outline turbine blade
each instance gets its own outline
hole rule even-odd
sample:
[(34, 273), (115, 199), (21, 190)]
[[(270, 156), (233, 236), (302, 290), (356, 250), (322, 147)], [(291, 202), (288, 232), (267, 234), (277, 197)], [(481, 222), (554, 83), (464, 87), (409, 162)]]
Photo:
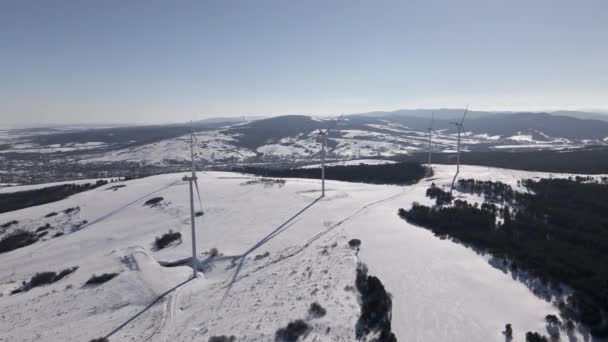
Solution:
[(469, 107), (468, 103), (467, 105), (464, 112), (462, 119), (460, 122), (461, 125), (464, 122), (466, 115), (468, 111), (468, 105)]
[(194, 181), (198, 197), (201, 213), (203, 210), (202, 202), (201, 198), (198, 183), (197, 178), (195, 178)]
[(337, 126), (338, 123), (344, 115), (345, 114), (342, 114), (329, 126), (328, 127), (325, 132), (326, 134), (332, 129)]

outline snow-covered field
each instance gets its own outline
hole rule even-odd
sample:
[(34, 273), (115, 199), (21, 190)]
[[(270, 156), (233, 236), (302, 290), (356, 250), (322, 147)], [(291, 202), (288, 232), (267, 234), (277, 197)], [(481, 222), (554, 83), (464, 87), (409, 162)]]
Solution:
[[(545, 333), (544, 316), (557, 311), (552, 305), (537, 297), (523, 285), (489, 264), (486, 258), (459, 244), (437, 238), (427, 230), (411, 225), (397, 217), (399, 207), (409, 208), (413, 201), (431, 203), (423, 194), (432, 181), (441, 186), (451, 182), (453, 167), (437, 165), (435, 177), (407, 187), (374, 185), (329, 181), (327, 197), (319, 199), (319, 181), (287, 178), (285, 185), (243, 184), (256, 177), (233, 173), (215, 172), (198, 173), (205, 216), (197, 220), (197, 242), (200, 260), (206, 268), (204, 276), (188, 281), (192, 269), (186, 266), (164, 268), (157, 263), (184, 259), (191, 253), (188, 184), (182, 181), (182, 174), (170, 174), (123, 182), (127, 186), (114, 191), (107, 190), (112, 184), (75, 195), (65, 200), (0, 215), (0, 223), (18, 219), (18, 228), (34, 230), (48, 222), (54, 231), (64, 230), (66, 235), (41, 242), (0, 255), (0, 341), (85, 341), (106, 335), (121, 327), (110, 337), (110, 341), (207, 341), (212, 335), (235, 335), (238, 341), (272, 341), (276, 330), (297, 319), (307, 319), (307, 308), (315, 301), (328, 310), (325, 317), (307, 321), (313, 327), (305, 341), (352, 341), (359, 308), (357, 293), (353, 292), (356, 260), (367, 263), (371, 274), (379, 277), (393, 297), (393, 328), (399, 341), (505, 341), (501, 332), (507, 322), (513, 325), (515, 341), (523, 341), (525, 332), (531, 330)], [(549, 174), (470, 166), (463, 166), (461, 177), (498, 180), (517, 186), (517, 179), (545, 176)], [(71, 266), (80, 266), (75, 273), (56, 283), (13, 295), (8, 293), (37, 272), (58, 271)], [(183, 243), (158, 251), (152, 249), (153, 240), (170, 229), (183, 233)], [(118, 271), (117, 277), (98, 287), (82, 286), (91, 275)], [(123, 209), (97, 223), (75, 231), (74, 224), (86, 220), (91, 223), (118, 208)], [(363, 240), (358, 256), (346, 244), (351, 237)], [(144, 206), (143, 202), (154, 195), (165, 198), (157, 207)], [(201, 253), (216, 247), (223, 256), (213, 258)], [(80, 209), (67, 215), (60, 211), (77, 205)], [(49, 212), (59, 212), (57, 216), (45, 217)]]
[[(175, 161), (182, 161), (190, 159), (190, 136), (186, 135), (178, 138), (166, 139), (161, 141), (139, 146), (127, 148), (110, 152), (105, 152), (100, 155), (95, 155), (82, 160), (83, 163), (134, 162), (157, 165), (165, 165)], [(217, 131), (205, 131), (196, 134), (197, 154), (196, 158), (208, 161), (225, 161), (242, 160), (246, 158), (255, 156), (256, 154), (248, 149), (240, 148), (232, 144), (234, 138)]]

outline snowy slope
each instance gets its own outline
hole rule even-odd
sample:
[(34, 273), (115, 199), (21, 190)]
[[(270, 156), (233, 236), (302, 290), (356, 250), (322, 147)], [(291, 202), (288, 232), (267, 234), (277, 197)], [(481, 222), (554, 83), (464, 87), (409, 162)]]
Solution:
[[(187, 135), (176, 138), (168, 139), (153, 143), (119, 150), (107, 153), (107, 152), (82, 160), (85, 162), (102, 163), (115, 162), (138, 162), (146, 164), (159, 165), (171, 164), (173, 162), (182, 162), (190, 159), (190, 136)], [(219, 131), (207, 131), (197, 133), (197, 159), (214, 162), (239, 161), (256, 155), (255, 153), (247, 149), (237, 147), (233, 144), (234, 138), (224, 134)]]
[[(62, 229), (66, 235), (0, 255), (0, 312), (0, 341), (83, 341), (108, 334), (140, 312), (138, 316), (111, 336), (110, 341), (142, 340), (155, 341), (205, 341), (212, 335), (235, 335), (239, 341), (273, 341), (275, 330), (296, 319), (307, 319), (307, 306), (316, 301), (327, 309), (327, 317), (308, 320), (312, 328), (306, 341), (352, 341), (359, 308), (356, 294), (346, 286), (354, 286), (356, 255), (346, 244), (350, 238), (360, 238), (363, 242), (357, 258), (368, 264), (371, 274), (379, 277), (393, 297), (393, 329), (400, 341), (504, 341), (501, 332), (505, 323), (513, 323), (515, 340), (520, 341), (527, 330), (544, 331), (544, 316), (557, 310), (531, 293), (525, 286), (490, 265), (487, 259), (460, 245), (436, 238), (428, 231), (408, 224), (396, 215), (398, 208), (410, 206), (413, 201), (427, 203), (424, 192), (432, 180), (441, 185), (450, 182), (452, 168), (437, 165), (435, 178), (409, 187), (371, 185), (328, 181), (328, 197), (319, 200), (319, 182), (314, 180), (288, 179), (284, 186), (244, 185), (252, 177), (234, 173), (212, 172), (198, 174), (205, 215), (197, 221), (197, 242), (199, 252), (217, 248), (222, 256), (212, 259), (202, 252), (198, 255), (206, 268), (205, 276), (187, 282), (191, 269), (186, 266), (166, 268), (157, 263), (187, 258), (190, 252), (188, 185), (181, 180), (182, 174), (168, 174), (125, 182), (127, 186), (116, 191), (106, 191), (108, 186), (81, 193), (61, 201), (0, 215), (0, 223), (18, 219), (20, 228), (33, 229), (48, 222), (57, 230)], [(14, 295), (8, 293), (37, 272), (59, 270), (72, 266), (80, 267), (75, 273), (57, 283)], [(465, 166), (461, 176), (505, 181), (515, 185), (518, 179), (544, 175), (528, 172)], [(183, 243), (160, 251), (151, 249), (154, 238), (170, 230), (183, 232)], [(118, 277), (98, 287), (82, 287), (91, 273), (118, 272)], [(90, 222), (126, 204), (125, 209), (96, 224), (72, 232), (76, 223), (86, 220)], [(165, 200), (156, 208), (141, 205), (149, 196), (162, 196)], [(44, 218), (47, 213), (80, 206), (77, 212)]]

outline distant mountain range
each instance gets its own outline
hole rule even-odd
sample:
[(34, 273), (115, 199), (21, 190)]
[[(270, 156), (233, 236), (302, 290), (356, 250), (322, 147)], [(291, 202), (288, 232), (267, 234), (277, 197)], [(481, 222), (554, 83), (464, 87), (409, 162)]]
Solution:
[[(321, 118), (303, 115), (289, 115), (260, 119), (227, 118), (209, 119), (194, 122), (197, 140), (197, 158), (200, 163), (210, 164), (227, 163), (254, 163), (285, 160), (302, 162), (319, 157), (320, 145), (318, 130), (330, 128), (328, 139), (328, 157), (332, 159), (348, 159), (374, 157), (392, 157), (428, 151), (428, 129), (431, 124), (431, 114), (434, 113), (432, 148), (437, 153), (453, 153), (456, 147), (456, 127), (450, 122), (461, 119), (463, 111), (459, 109), (439, 109), (435, 110), (402, 110), (391, 112), (374, 112), (346, 115), (337, 124), (334, 118)], [(105, 164), (117, 162), (127, 162), (148, 165), (177, 165), (189, 159), (188, 135), (192, 127), (188, 124), (108, 127), (98, 129), (78, 128), (46, 128), (2, 131), (0, 137), (0, 159), (15, 161), (41, 154), (51, 160), (67, 160), (84, 164)], [(495, 151), (568, 150), (608, 144), (608, 118), (596, 113), (572, 112), (544, 113), (496, 113), (473, 111), (468, 113), (464, 124), (465, 132), (462, 139), (463, 151)]]

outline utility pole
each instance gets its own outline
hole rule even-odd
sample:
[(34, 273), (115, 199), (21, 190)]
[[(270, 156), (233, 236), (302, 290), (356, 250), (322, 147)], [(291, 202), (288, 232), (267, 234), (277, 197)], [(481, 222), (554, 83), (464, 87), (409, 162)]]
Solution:
[(327, 135), (327, 131), (324, 131), (326, 132), (322, 134), (322, 152), (321, 156), (322, 160), (322, 166), (321, 171), (322, 175), (322, 192), (321, 197), (325, 197), (325, 161), (326, 151)]
[(192, 129), (190, 138), (191, 170), (191, 177), (184, 177), (184, 180), (188, 180), (189, 182), (190, 207), (191, 215), (191, 226), (192, 248), (192, 259), (193, 277), (196, 278), (197, 276), (198, 262), (196, 251), (196, 239), (195, 224), (194, 201), (194, 196), (193, 191), (194, 183), (197, 179), (194, 158), (194, 130)]

